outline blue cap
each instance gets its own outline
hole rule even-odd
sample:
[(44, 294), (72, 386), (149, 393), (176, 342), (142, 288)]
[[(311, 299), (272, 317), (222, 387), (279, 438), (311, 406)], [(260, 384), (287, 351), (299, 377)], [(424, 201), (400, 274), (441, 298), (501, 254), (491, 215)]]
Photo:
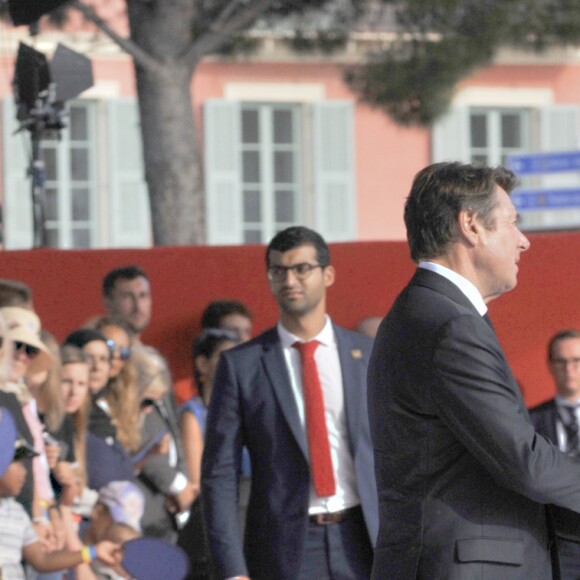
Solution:
[(173, 580), (182, 580), (187, 576), (189, 569), (189, 560), (184, 550), (177, 546), (158, 538), (142, 537), (127, 541), (123, 545), (123, 554), (122, 566), (131, 576), (140, 580), (158, 580), (163, 577)]

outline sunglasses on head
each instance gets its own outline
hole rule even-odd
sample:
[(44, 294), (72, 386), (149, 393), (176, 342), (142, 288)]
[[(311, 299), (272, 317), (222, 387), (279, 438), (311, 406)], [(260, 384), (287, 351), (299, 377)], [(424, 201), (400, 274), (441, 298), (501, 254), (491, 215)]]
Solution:
[(20, 341), (14, 341), (14, 350), (17, 352), (23, 352), (30, 358), (34, 358), (39, 354), (40, 350), (39, 348), (33, 346)]
[(131, 351), (130, 347), (117, 347), (115, 341), (109, 338), (106, 343), (113, 357), (118, 354), (119, 358), (124, 361), (130, 359)]
[(13, 461), (18, 461), (27, 458), (31, 458), (37, 456), (38, 454), (28, 443), (26, 440), (21, 438), (14, 441), (14, 452)]

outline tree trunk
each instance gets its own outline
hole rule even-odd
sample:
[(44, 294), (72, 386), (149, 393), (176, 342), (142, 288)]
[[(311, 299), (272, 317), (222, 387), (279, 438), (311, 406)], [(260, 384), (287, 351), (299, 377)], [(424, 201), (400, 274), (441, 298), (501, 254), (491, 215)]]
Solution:
[(154, 245), (186, 245), (204, 243), (203, 198), (200, 158), (190, 90), (192, 75), (191, 66), (181, 61), (166, 62), (162, 67), (151, 69), (136, 66), (137, 88), (142, 129), (144, 162), (151, 209)]

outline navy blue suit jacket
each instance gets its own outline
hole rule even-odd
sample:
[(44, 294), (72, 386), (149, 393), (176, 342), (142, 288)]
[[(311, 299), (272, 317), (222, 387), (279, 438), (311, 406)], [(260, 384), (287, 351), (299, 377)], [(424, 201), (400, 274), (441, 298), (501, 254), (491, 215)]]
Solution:
[(373, 578), (471, 580), (551, 579), (552, 571), (545, 503), (554, 503), (580, 512), (580, 465), (560, 452), (553, 444), (535, 432), (520, 391), (493, 330), (457, 286), (439, 274), (420, 268), (380, 326), (369, 365), (369, 408), (379, 492), (380, 527), (374, 559)]
[[(310, 479), (306, 433), (301, 426), (277, 330), (272, 328), (250, 342), (222, 353), (208, 415), (202, 471), (202, 498), (212, 554), (218, 579), (247, 573), (254, 579), (295, 579), (300, 566), (307, 531)], [(366, 399), (366, 373), (372, 342), (368, 337), (334, 326), (342, 372), (344, 397), (351, 453), (354, 460), (358, 490), (370, 538), (374, 542), (378, 528), (377, 501)], [(244, 553), (241, 543), (237, 511), (237, 477), (242, 446), (248, 447), (252, 466), (252, 489), (247, 512)]]

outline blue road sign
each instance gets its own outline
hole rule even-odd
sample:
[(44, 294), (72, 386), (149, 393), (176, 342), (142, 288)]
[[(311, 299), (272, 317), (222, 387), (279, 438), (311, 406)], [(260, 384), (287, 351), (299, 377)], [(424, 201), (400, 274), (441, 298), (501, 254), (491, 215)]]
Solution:
[(580, 188), (561, 188), (559, 189), (526, 189), (528, 190), (517, 189), (513, 191), (511, 198), (515, 206), (518, 211), (543, 210), (550, 210), (566, 208), (580, 208)]
[(518, 175), (526, 175), (552, 173), (569, 172), (580, 171), (580, 151), (568, 151), (564, 152), (558, 152), (542, 153), (523, 155), (516, 155), (508, 156), (507, 161), (507, 166)]

